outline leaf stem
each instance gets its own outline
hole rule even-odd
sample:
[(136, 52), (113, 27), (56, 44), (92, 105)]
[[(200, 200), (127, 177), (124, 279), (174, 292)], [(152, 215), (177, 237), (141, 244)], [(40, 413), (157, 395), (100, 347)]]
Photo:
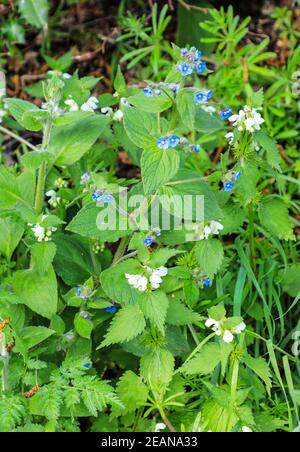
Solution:
[(3, 132), (1, 133), (6, 134), (23, 144), (34, 151), (40, 152), (40, 151), (37, 147), (33, 145), (29, 142), (8, 129), (2, 126), (0, 126), (0, 132)]
[(118, 263), (123, 256), (128, 244), (130, 236), (126, 236), (122, 238), (120, 242), (117, 250), (114, 256), (113, 262), (112, 265), (114, 265)]
[[(35, 209), (38, 214), (42, 211), (44, 200), (44, 194), (46, 175), (46, 163), (47, 162), (43, 161), (39, 169), (37, 183), (35, 203)], [(50, 141), (52, 127), (53, 123), (52, 115), (51, 112), (45, 126), (43, 139), (42, 148), (40, 152), (44, 152), (47, 151)]]

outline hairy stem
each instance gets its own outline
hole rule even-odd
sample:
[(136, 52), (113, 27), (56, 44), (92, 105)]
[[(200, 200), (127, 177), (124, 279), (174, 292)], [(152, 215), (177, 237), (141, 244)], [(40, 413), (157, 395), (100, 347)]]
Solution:
[[(44, 194), (46, 175), (46, 163), (47, 162), (43, 161), (39, 169), (37, 183), (35, 203), (35, 209), (38, 214), (42, 211), (44, 200)], [(52, 127), (53, 121), (51, 114), (45, 126), (43, 140), (41, 153), (47, 151), (50, 141)]]

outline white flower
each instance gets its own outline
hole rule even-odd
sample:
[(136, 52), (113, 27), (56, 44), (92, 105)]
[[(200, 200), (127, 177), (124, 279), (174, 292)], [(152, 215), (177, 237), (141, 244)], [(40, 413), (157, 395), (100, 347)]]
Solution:
[(124, 116), (124, 112), (123, 114), (122, 110), (118, 109), (120, 110), (118, 110), (114, 113), (113, 118), (116, 121), (122, 121), (122, 120)]
[(168, 269), (164, 267), (160, 267), (159, 269), (152, 269), (148, 267), (147, 270), (151, 273), (152, 273), (150, 277), (150, 282), (153, 289), (158, 289), (160, 286), (162, 282), (162, 278), (168, 274)]
[(243, 426), (242, 428), (242, 432), (253, 432), (253, 430), (246, 426)]
[(148, 283), (148, 279), (144, 276), (140, 275), (135, 275), (127, 274), (126, 272), (125, 277), (127, 278), (129, 285), (130, 285), (138, 290), (142, 292), (146, 291)]
[(93, 112), (98, 108), (98, 104), (99, 102), (97, 98), (93, 96), (92, 96), (81, 106), (81, 110), (85, 112)]
[(166, 429), (166, 425), (163, 423), (157, 423), (155, 427), (155, 428), (154, 432), (158, 432), (158, 434), (161, 430), (165, 430)]
[(69, 79), (73, 76), (68, 73), (63, 73), (62, 78), (66, 80), (67, 80)]
[(74, 99), (70, 98), (71, 99), (67, 99), (64, 103), (69, 107), (69, 111), (74, 112), (78, 111), (79, 110), (79, 106), (78, 105), (75, 101)]
[(34, 225), (29, 223), (28, 226), (30, 226), (32, 231), (38, 242), (46, 241), (50, 241), (51, 239), (52, 233), (56, 231), (58, 229), (54, 227), (47, 227), (47, 228), (42, 225), (42, 223), (48, 216), (49, 215), (43, 215), (41, 221), (41, 222), (38, 222)]
[(204, 228), (203, 235), (206, 240), (208, 240), (209, 237), (212, 233), (211, 228), (209, 226), (205, 226)]
[(211, 113), (212, 114), (216, 112), (216, 108), (212, 106), (202, 106), (202, 109), (208, 113)]
[(229, 144), (232, 144), (234, 139), (234, 133), (232, 132), (230, 132), (226, 134), (225, 137), (225, 138), (229, 140)]
[(261, 125), (265, 122), (261, 115), (258, 111), (258, 109), (252, 108), (246, 105), (243, 110), (240, 110), (238, 114), (232, 115), (229, 119), (230, 122), (232, 122), (234, 127), (238, 127), (239, 132), (245, 130), (250, 133), (254, 133), (257, 130), (261, 130)]
[(216, 221), (212, 220), (214, 221), (211, 221), (210, 225), (211, 233), (214, 235), (218, 235), (219, 233), (220, 230), (221, 232), (224, 228), (224, 226), (220, 223)]
[(109, 116), (112, 115), (113, 111), (114, 110), (110, 107), (105, 107), (101, 108), (101, 113)]
[(237, 326), (233, 329), (233, 330), (235, 334), (241, 334), (246, 328), (246, 324), (243, 322), (242, 322)]
[(230, 329), (226, 326), (226, 324), (227, 318), (225, 317), (221, 320), (218, 321), (214, 319), (209, 317), (205, 323), (206, 328), (211, 328), (216, 334), (218, 336), (222, 337), (222, 338), (225, 343), (229, 343), (233, 342), (234, 338), (234, 334), (240, 334), (246, 329), (246, 325), (243, 321), (238, 325), (237, 326)]
[(225, 330), (222, 337), (223, 337), (223, 341), (226, 343), (230, 343), (233, 342), (234, 338), (234, 337), (230, 330)]
[(57, 193), (53, 190), (51, 190), (46, 193), (46, 196), (51, 199), (48, 200), (49, 205), (52, 207), (56, 208), (59, 204), (61, 199), (57, 195)]
[(81, 176), (80, 183), (82, 185), (84, 185), (90, 182), (91, 178), (90, 174), (87, 172), (86, 172)]

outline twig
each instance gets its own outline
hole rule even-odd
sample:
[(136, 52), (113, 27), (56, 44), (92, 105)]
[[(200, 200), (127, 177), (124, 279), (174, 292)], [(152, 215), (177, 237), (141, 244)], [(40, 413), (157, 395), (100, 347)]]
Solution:
[(189, 4), (187, 3), (183, 0), (178, 0), (178, 3), (187, 10), (189, 11), (192, 10), (203, 11), (201, 12), (207, 13), (209, 12), (209, 8), (201, 7), (194, 5)]
[(37, 147), (33, 145), (29, 142), (18, 135), (2, 126), (0, 126), (0, 132), (1, 132), (10, 136), (34, 151), (40, 151)]

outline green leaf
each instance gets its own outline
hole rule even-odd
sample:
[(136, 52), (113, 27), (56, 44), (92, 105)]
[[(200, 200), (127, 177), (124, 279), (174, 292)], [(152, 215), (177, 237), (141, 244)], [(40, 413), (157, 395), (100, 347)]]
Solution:
[(126, 82), (122, 73), (120, 65), (119, 67), (118, 65), (117, 72), (114, 82), (114, 88), (116, 92), (120, 95), (124, 96), (126, 93)]
[(258, 210), (259, 218), (261, 223), (267, 230), (269, 232), (279, 238), (287, 241), (290, 240), (294, 240), (295, 237), (293, 233), (293, 224), (290, 219), (289, 216), (288, 208), (284, 201), (278, 198), (268, 198), (263, 200), (259, 206), (259, 212)]
[(119, 311), (114, 317), (110, 325), (108, 332), (105, 337), (105, 340), (101, 344), (101, 348), (115, 343), (121, 343), (129, 341), (143, 332), (146, 326), (145, 318), (138, 304), (132, 304), (126, 306)]
[(173, 257), (183, 253), (183, 252), (178, 250), (165, 248), (162, 248), (157, 250), (153, 253), (150, 256), (149, 262), (149, 266), (152, 268), (158, 268), (161, 266), (163, 266)]
[(266, 361), (262, 358), (261, 357), (257, 358), (252, 358), (251, 356), (247, 355), (242, 357), (242, 361), (245, 365), (251, 369), (256, 375), (264, 381), (268, 393), (270, 396), (272, 385), (271, 376), (271, 372), (269, 367)]
[(168, 350), (162, 349), (157, 349), (143, 355), (141, 359), (140, 370), (142, 375), (149, 383), (152, 387), (159, 388), (163, 386), (168, 385), (171, 381), (173, 376), (174, 368), (174, 358), (172, 354)]
[(41, 276), (48, 272), (49, 268), (53, 262), (56, 252), (56, 245), (52, 242), (43, 242), (39, 243), (35, 243), (31, 248), (31, 252), (33, 263), (33, 267)]
[(140, 148), (147, 149), (152, 149), (156, 147), (156, 140), (155, 136), (158, 132), (157, 125), (157, 116), (154, 114), (143, 112), (137, 109), (133, 108), (126, 108), (124, 114), (124, 126), (127, 134), (130, 139), (134, 144)]
[[(127, 217), (122, 215), (119, 211), (113, 204), (103, 207), (97, 207), (95, 203), (90, 203), (81, 209), (68, 226), (67, 230), (88, 238), (98, 240), (102, 242), (116, 242), (116, 241), (132, 232), (128, 229), (128, 222)], [(119, 222), (122, 226), (122, 229), (117, 227)], [(103, 217), (105, 221), (102, 221)]]
[(195, 116), (196, 112), (196, 105), (194, 101), (194, 93), (188, 91), (184, 89), (185, 90), (180, 90), (177, 96), (176, 102), (178, 111), (181, 117), (181, 119), (185, 127), (186, 127), (190, 130), (194, 129)]
[(91, 335), (93, 328), (93, 323), (88, 319), (83, 318), (80, 314), (79, 312), (75, 317), (74, 322), (76, 332), (82, 337), (85, 338), (89, 339)]
[(269, 164), (273, 167), (278, 170), (280, 170), (280, 164), (281, 160), (279, 152), (275, 140), (269, 136), (267, 134), (264, 130), (259, 130), (261, 131), (256, 131), (254, 135), (255, 139), (260, 146), (266, 151), (266, 157)]
[(5, 218), (0, 218), (0, 253), (10, 262), (12, 255), (17, 247), (22, 237), (24, 232), (24, 228), (21, 222), (16, 218), (10, 216)]
[(207, 344), (191, 359), (185, 363), (181, 368), (180, 371), (185, 374), (190, 375), (195, 374), (204, 375), (208, 375), (212, 373), (221, 360), (221, 351), (219, 345), (215, 344)]
[(195, 121), (195, 129), (198, 131), (208, 134), (220, 131), (225, 128), (224, 127), (224, 123), (220, 120), (210, 114), (206, 112), (201, 108), (198, 107), (196, 110)]
[(104, 115), (99, 115), (92, 114), (87, 117), (78, 121), (62, 126), (54, 126), (49, 147), (49, 152), (53, 154), (55, 165), (63, 166), (66, 165), (71, 165), (78, 161), (93, 145), (103, 132), (109, 122), (109, 118)]
[(157, 290), (152, 292), (148, 292), (140, 294), (138, 301), (141, 309), (145, 317), (155, 324), (160, 331), (164, 332), (164, 326), (168, 308), (169, 302), (168, 298), (165, 293), (159, 290)]
[[(29, 327), (24, 328), (19, 336), (19, 338), (22, 342), (22, 348), (23, 346), (28, 350), (33, 347), (34, 347), (47, 339), (54, 334), (56, 332), (48, 328), (41, 326), (31, 326)], [(17, 342), (15, 352), (18, 352), (18, 344)]]
[(26, 21), (31, 25), (38, 28), (42, 28), (47, 25), (49, 9), (49, 5), (48, 0), (18, 0), (18, 5), (21, 13)]
[(159, 113), (164, 111), (168, 109), (172, 106), (172, 101), (169, 96), (167, 96), (163, 91), (160, 96), (146, 97), (145, 94), (142, 92), (134, 95), (127, 98), (127, 101), (131, 104), (136, 107), (140, 110), (144, 112), (153, 113)]
[[(82, 284), (85, 281), (95, 272), (91, 258), (89, 246), (89, 241), (77, 235), (72, 234), (62, 234), (56, 233), (53, 237), (53, 241), (57, 247), (57, 251), (54, 260), (54, 267), (56, 272), (63, 280), (66, 284), (72, 287)], [(101, 269), (100, 262), (95, 255), (95, 260)]]
[(201, 317), (198, 313), (194, 312), (177, 299), (170, 298), (170, 301), (166, 320), (168, 324), (181, 326), (182, 325), (192, 324), (197, 322), (201, 320)]
[(143, 183), (146, 196), (147, 195), (152, 194), (163, 185), (174, 177), (178, 173), (180, 160), (178, 153), (172, 149), (165, 150), (157, 149), (152, 150), (144, 150), (141, 161)]
[(129, 370), (125, 372), (119, 380), (117, 387), (116, 393), (119, 398), (124, 405), (124, 409), (122, 410), (122, 414), (135, 411), (138, 408), (146, 403), (148, 396), (149, 391), (147, 387), (137, 375), (133, 372)]
[(20, 298), (21, 302), (29, 307), (33, 311), (46, 318), (51, 319), (54, 314), (56, 314), (57, 308), (57, 283), (55, 273), (51, 265), (48, 271), (43, 277), (38, 273), (31, 270), (23, 270), (15, 273), (13, 279), (13, 286), (15, 294)]
[(6, 99), (6, 103), (11, 114), (21, 126), (28, 130), (33, 131), (40, 131), (43, 126), (41, 122), (33, 118), (30, 120), (28, 117), (24, 119), (25, 113), (34, 113), (41, 112), (36, 105), (24, 100), (16, 99)]
[(300, 293), (300, 265), (295, 265), (290, 267), (289, 267), (280, 271), (279, 274), (279, 280), (281, 284), (282, 288), (282, 290), (290, 295), (290, 296), (295, 297)]
[(31, 207), (29, 203), (24, 198), (24, 192), (21, 193), (18, 180), (7, 168), (1, 166), (0, 171), (0, 208), (4, 209), (13, 207), (18, 203), (24, 204), (28, 207)]
[(214, 239), (209, 239), (207, 240), (203, 240), (197, 243), (195, 247), (195, 256), (197, 261), (204, 273), (208, 276), (212, 277), (217, 273), (221, 266), (224, 256), (224, 252), (222, 244), (220, 240)]
[(138, 293), (138, 291), (128, 284), (128, 282), (125, 276), (125, 273), (132, 274), (143, 274), (143, 269), (139, 262), (133, 259), (129, 259), (117, 265), (113, 266), (102, 272), (100, 280), (103, 289), (109, 298), (118, 302), (122, 304), (127, 304), (136, 302)]

